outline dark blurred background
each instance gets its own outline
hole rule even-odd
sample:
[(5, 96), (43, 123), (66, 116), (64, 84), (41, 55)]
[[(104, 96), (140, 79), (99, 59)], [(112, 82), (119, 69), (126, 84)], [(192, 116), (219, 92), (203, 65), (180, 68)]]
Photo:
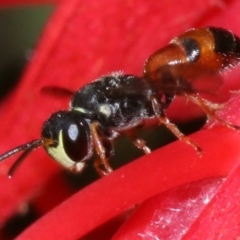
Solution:
[(43, 28), (54, 7), (49, 5), (45, 5), (43, 6), (21, 7), (8, 8), (0, 9), (0, 87), (0, 100), (2, 100), (6, 95), (17, 83), (20, 77), (24, 67), (31, 57), (32, 52), (35, 46)]

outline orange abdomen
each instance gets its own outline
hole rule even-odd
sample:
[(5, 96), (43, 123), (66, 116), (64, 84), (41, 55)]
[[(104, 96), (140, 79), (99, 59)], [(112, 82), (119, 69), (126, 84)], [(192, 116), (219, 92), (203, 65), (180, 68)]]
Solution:
[(205, 27), (207, 28), (192, 29), (187, 31), (183, 34), (173, 39), (170, 44), (152, 54), (146, 61), (144, 68), (144, 74), (150, 76), (154, 79), (158, 78), (162, 70), (171, 71), (171, 74), (175, 77), (192, 78), (196, 78), (204, 74), (206, 75), (216, 73), (236, 65), (240, 59), (240, 39), (231, 32), (224, 29), (212, 27)]

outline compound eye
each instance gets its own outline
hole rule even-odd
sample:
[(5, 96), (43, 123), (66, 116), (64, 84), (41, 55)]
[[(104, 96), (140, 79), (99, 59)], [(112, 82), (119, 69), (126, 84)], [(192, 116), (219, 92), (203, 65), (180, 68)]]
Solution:
[(93, 155), (92, 146), (92, 142), (89, 125), (83, 115), (77, 112), (71, 111), (59, 111), (59, 112), (52, 114), (48, 120), (44, 123), (42, 131), (42, 138), (44, 143), (43, 145), (47, 152), (51, 156), (59, 163), (66, 168), (76, 172), (80, 172), (85, 165), (84, 161), (89, 159)]
[(65, 125), (62, 131), (62, 135), (58, 137), (62, 137), (62, 141), (65, 152), (68, 157), (74, 161), (79, 161), (83, 159), (88, 155), (89, 147), (88, 145), (89, 141), (89, 137), (87, 132), (89, 128), (82, 122), (78, 122), (72, 121), (74, 122), (68, 121)]

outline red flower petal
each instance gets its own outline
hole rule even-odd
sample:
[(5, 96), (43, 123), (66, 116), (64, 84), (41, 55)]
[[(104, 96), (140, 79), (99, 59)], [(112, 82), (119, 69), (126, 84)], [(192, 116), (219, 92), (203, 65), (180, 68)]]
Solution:
[[(177, 7), (175, 2), (163, 1), (159, 4), (154, 1), (135, 1), (131, 2), (113, 1), (67, 1), (61, 3), (49, 23), (46, 29), (32, 61), (29, 66), (17, 91), (13, 94), (0, 107), (2, 127), (0, 139), (1, 145), (1, 152), (31, 139), (38, 137), (42, 122), (53, 111), (67, 107), (67, 101), (63, 99), (54, 101), (40, 94), (40, 90), (43, 86), (52, 85), (63, 86), (74, 90), (103, 74), (118, 70), (123, 70), (128, 73), (140, 74), (145, 59), (154, 51), (165, 44), (173, 37), (190, 27), (204, 25), (219, 25), (223, 27), (235, 30), (239, 34), (237, 12), (240, 3), (236, 1), (227, 1), (224, 6), (220, 2), (204, 1), (195, 1), (193, 5), (191, 0), (178, 2)], [(238, 161), (239, 155), (238, 150), (239, 136), (233, 131), (221, 127), (202, 131), (193, 136), (206, 153), (202, 159), (197, 158), (196, 153), (183, 144), (178, 142), (172, 144), (138, 160), (89, 186), (51, 212), (26, 231), (19, 239), (35, 239), (39, 238), (58, 239), (76, 239), (113, 217), (127, 209), (158, 193), (181, 184), (211, 176), (224, 176), (228, 174)], [(12, 162), (10, 160), (1, 164), (2, 171), (0, 177), (1, 189), (0, 200), (2, 207), (0, 214), (0, 221), (3, 222), (17, 207), (21, 203), (35, 196), (59, 169), (44, 155), (42, 149), (28, 157), (36, 159), (25, 162), (11, 182), (6, 177), (6, 172)], [(238, 88), (236, 70), (226, 87)], [(179, 118), (178, 108), (173, 107), (169, 114), (174, 118)], [(189, 107), (180, 112), (189, 118)], [(238, 120), (237, 112), (231, 112), (235, 115)]]

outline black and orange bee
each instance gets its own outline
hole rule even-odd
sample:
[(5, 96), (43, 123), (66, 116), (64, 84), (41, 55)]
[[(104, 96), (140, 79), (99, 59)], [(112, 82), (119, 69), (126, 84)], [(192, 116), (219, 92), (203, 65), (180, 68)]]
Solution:
[(168, 120), (165, 111), (177, 95), (184, 96), (201, 107), (206, 113), (208, 117), (213, 118), (229, 128), (240, 130), (239, 127), (218, 117), (215, 112), (216, 107), (209, 101), (199, 96), (199, 92), (206, 90), (214, 91), (214, 89), (204, 89), (205, 84), (202, 80), (207, 76), (209, 81), (216, 81), (215, 76), (226, 69), (236, 66), (240, 59), (240, 39), (228, 30), (212, 27), (204, 27), (206, 28), (191, 29), (171, 41), (169, 45), (157, 51), (148, 58), (145, 63), (142, 77), (120, 73), (115, 73), (102, 77), (91, 83), (86, 85), (73, 94), (68, 111), (60, 111), (53, 113), (47, 121), (43, 124), (41, 138), (19, 146), (0, 156), (1, 161), (21, 151), (24, 151), (9, 171), (9, 177), (13, 174), (17, 166), (26, 158), (31, 151), (41, 146), (45, 148), (48, 154), (66, 168), (75, 172), (80, 172), (95, 152), (97, 157), (93, 164), (100, 175), (105, 175), (113, 171), (108, 162), (114, 151), (113, 142), (120, 135), (125, 134), (129, 136), (134, 144), (146, 154), (151, 152), (144, 140), (139, 138), (135, 133), (135, 128), (144, 125), (145, 120), (156, 119), (172, 131), (177, 138), (192, 146), (198, 153), (202, 153), (201, 148), (180, 132), (176, 126)]

